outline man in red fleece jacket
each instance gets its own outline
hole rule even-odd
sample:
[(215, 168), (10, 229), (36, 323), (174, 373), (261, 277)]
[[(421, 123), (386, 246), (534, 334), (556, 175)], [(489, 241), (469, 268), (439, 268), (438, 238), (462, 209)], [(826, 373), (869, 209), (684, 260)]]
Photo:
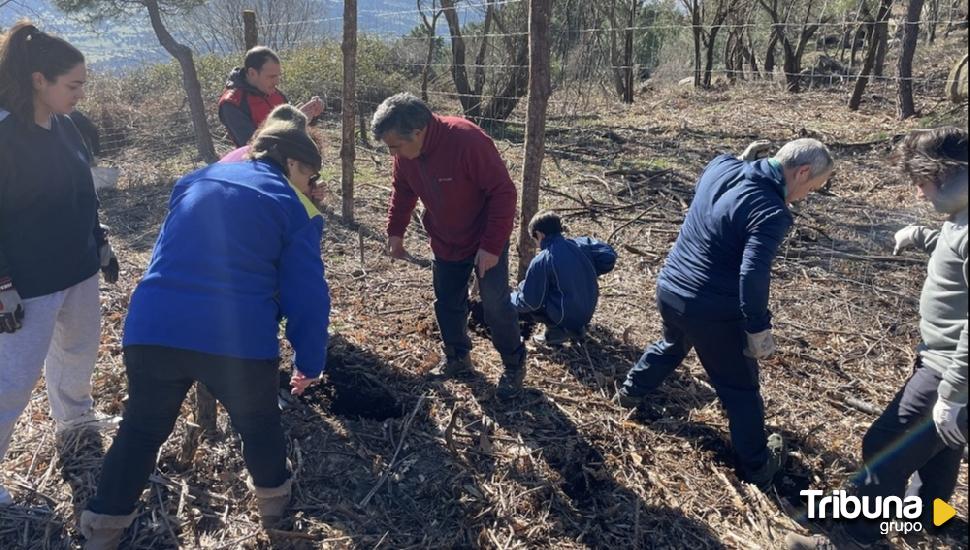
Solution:
[(403, 235), (419, 198), (425, 207), (422, 223), (429, 236), (434, 255), (433, 272), (436, 316), (444, 346), (445, 355), (437, 369), (440, 374), (455, 376), (469, 372), (473, 367), (468, 354), (472, 346), (467, 331), (467, 295), (470, 276), (473, 270), (478, 280), (486, 321), (495, 347), (501, 355), (505, 368), (498, 387), (500, 397), (511, 397), (520, 390), (525, 374), (526, 351), (521, 339), (516, 312), (508, 298), (508, 247), (515, 214), (517, 191), (493, 141), (477, 126), (464, 118), (435, 115), (425, 103), (411, 94), (402, 93), (387, 98), (376, 110), (371, 124), (374, 136), (385, 143), (393, 156), (392, 191), (387, 230), (389, 254), (395, 258), (407, 258), (408, 254), (403, 245)]

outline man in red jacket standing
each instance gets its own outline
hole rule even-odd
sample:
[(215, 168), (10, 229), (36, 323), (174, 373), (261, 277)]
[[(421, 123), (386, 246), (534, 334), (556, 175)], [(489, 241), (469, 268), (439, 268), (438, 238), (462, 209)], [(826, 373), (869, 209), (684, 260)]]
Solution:
[(403, 259), (409, 256), (403, 245), (403, 236), (418, 199), (424, 204), (423, 226), (429, 235), (434, 256), (433, 271), (436, 316), (443, 342), (445, 355), (437, 369), (440, 374), (456, 377), (473, 369), (469, 354), (472, 344), (467, 332), (467, 295), (470, 276), (473, 271), (478, 281), (486, 320), (495, 348), (501, 355), (505, 368), (498, 387), (499, 397), (513, 397), (520, 389), (525, 375), (526, 351), (521, 339), (517, 314), (508, 297), (508, 247), (515, 214), (517, 191), (493, 141), (477, 126), (464, 118), (435, 115), (424, 102), (407, 92), (388, 97), (377, 109), (372, 120), (372, 133), (385, 143), (393, 157), (391, 202), (388, 214), (388, 246), (391, 257)]

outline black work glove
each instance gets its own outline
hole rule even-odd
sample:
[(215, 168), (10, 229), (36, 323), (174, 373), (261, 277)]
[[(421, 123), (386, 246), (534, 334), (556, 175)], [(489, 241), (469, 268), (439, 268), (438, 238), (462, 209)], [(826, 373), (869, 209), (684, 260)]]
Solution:
[(22, 321), (24, 317), (24, 308), (19, 294), (14, 287), (10, 278), (2, 278), (0, 281), (0, 333), (13, 333), (22, 327)]
[(109, 243), (106, 240), (99, 248), (100, 267), (105, 281), (113, 284), (117, 282), (119, 277), (119, 263)]

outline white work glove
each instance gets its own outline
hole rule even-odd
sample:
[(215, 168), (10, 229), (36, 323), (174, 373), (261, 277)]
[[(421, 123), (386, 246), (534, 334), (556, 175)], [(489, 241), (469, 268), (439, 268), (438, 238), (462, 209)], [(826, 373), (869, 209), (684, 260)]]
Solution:
[(751, 143), (738, 158), (739, 160), (746, 161), (753, 161), (768, 155), (771, 148), (771, 142), (767, 140), (758, 140)]
[(747, 356), (759, 360), (768, 358), (776, 352), (776, 346), (770, 328), (756, 333), (746, 333), (747, 339), (747, 346), (743, 353)]
[(893, 256), (898, 255), (901, 251), (913, 246), (916, 244), (916, 237), (924, 227), (919, 225), (909, 225), (899, 230), (894, 234), (895, 246), (893, 252)]
[(19, 294), (13, 286), (12, 281), (8, 278), (0, 279), (0, 333), (12, 333), (21, 328), (24, 315), (23, 303)]
[(967, 443), (966, 435), (961, 428), (958, 420), (960, 412), (967, 405), (954, 403), (939, 397), (938, 398), (933, 408), (932, 414), (936, 429), (939, 436), (948, 447), (958, 449)]

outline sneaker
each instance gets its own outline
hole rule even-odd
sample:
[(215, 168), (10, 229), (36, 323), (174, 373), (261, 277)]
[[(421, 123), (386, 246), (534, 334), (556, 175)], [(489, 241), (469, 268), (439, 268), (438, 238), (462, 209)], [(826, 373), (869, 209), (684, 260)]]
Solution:
[(865, 544), (858, 541), (853, 538), (842, 529), (837, 528), (833, 532), (831, 537), (823, 535), (802, 535), (794, 533), (788, 533), (785, 538), (785, 546), (787, 550), (865, 550), (876, 547), (874, 544)]
[(67, 421), (59, 421), (55, 422), (55, 435), (64, 435), (69, 432), (80, 428), (97, 430), (98, 431), (111, 429), (117, 426), (121, 421), (121, 417), (106, 414), (92, 408), (80, 416)]
[(13, 504), (13, 498), (11, 494), (2, 486), (0, 486), (0, 506), (8, 506)]
[(443, 357), (436, 367), (431, 371), (435, 376), (439, 376), (451, 378), (463, 376), (468, 374), (474, 370), (474, 365), (468, 354), (461, 357), (447, 356)]
[(561, 345), (571, 340), (572, 336), (568, 330), (555, 326), (546, 326), (545, 330), (541, 333), (534, 335), (532, 339), (535, 343), (540, 345), (557, 346)]
[(767, 462), (760, 468), (753, 472), (748, 472), (746, 481), (755, 484), (761, 491), (767, 491), (773, 484), (776, 474), (783, 469), (787, 457), (786, 446), (782, 437), (780, 434), (775, 433), (770, 435), (767, 442), (768, 458)]
[(617, 391), (613, 399), (618, 405), (624, 408), (631, 409), (638, 407), (642, 403), (644, 396), (642, 395), (632, 395), (625, 386), (621, 386)]

